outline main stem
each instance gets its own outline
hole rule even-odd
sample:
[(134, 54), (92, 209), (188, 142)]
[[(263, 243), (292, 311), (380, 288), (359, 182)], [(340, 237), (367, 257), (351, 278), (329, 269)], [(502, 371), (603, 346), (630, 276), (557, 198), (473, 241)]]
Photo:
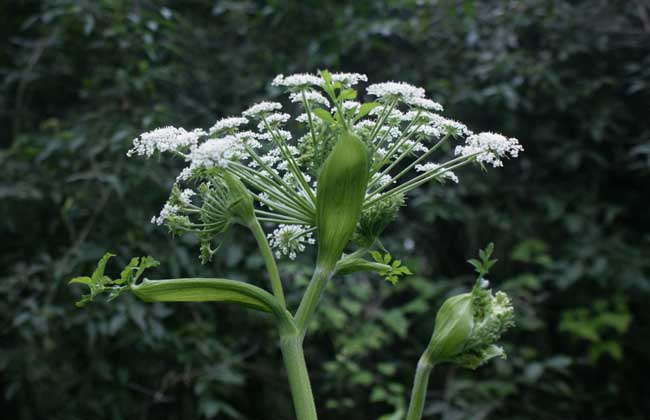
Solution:
[(428, 362), (423, 355), (418, 362), (412, 390), (411, 398), (407, 415), (406, 420), (421, 420), (426, 396), (428, 382), (430, 374), (434, 366)]
[(312, 391), (304, 356), (302, 344), (303, 340), (302, 334), (291, 334), (280, 336), (280, 345), (289, 382), (295, 410), (297, 420), (317, 420), (317, 415)]

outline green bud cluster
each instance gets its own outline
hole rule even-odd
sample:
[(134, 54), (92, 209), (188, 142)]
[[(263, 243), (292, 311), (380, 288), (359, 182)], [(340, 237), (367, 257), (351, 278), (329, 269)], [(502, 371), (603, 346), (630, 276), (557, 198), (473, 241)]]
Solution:
[(354, 242), (363, 247), (369, 247), (373, 245), (376, 240), (388, 224), (394, 220), (399, 210), (404, 204), (405, 200), (403, 194), (396, 195), (387, 197), (385, 200), (378, 201), (363, 210), (360, 216), (359, 221), (354, 236)]

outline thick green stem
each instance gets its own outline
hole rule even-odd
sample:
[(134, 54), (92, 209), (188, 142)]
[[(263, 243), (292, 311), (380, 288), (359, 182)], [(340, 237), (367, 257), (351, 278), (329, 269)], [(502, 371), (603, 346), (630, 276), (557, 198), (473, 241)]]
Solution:
[(298, 334), (280, 336), (280, 345), (289, 382), (297, 420), (317, 420), (317, 415), (312, 391), (304, 356), (302, 345), (302, 335)]
[(430, 374), (434, 366), (428, 362), (424, 356), (419, 359), (414, 380), (409, 408), (406, 420), (421, 420), (426, 397), (427, 386)]
[(286, 307), (286, 304), (283, 289), (276, 262), (263, 230), (256, 217), (248, 222), (248, 226), (252, 232), (255, 238), (266, 265), (270, 280), (272, 292), (282, 307)]
[(295, 316), (296, 326), (303, 336), (304, 336), (306, 330), (309, 322), (314, 314), (321, 296), (329, 280), (334, 273), (334, 268), (325, 268), (317, 266), (307, 289), (305, 292)]

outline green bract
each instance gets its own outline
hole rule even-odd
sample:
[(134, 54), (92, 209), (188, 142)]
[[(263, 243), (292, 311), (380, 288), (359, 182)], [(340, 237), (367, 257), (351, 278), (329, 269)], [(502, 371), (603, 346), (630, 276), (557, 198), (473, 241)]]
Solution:
[(356, 228), (365, 195), (368, 178), (368, 152), (366, 147), (356, 136), (344, 131), (340, 136), (332, 151), (322, 167), (317, 188), (316, 203), (317, 208), (316, 217), (319, 246), (317, 266), (333, 268), (350, 240)]

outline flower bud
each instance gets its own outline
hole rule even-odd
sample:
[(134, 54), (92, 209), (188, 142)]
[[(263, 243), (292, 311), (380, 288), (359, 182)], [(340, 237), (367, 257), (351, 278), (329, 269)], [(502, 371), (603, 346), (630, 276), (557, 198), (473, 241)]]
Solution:
[(466, 368), (474, 369), (492, 358), (499, 356), (505, 358), (504, 350), (495, 344), (506, 330), (514, 325), (514, 314), (512, 305), (506, 294), (498, 291), (494, 296), (490, 290), (485, 290), (478, 286), (469, 293), (465, 293), (448, 299), (442, 306), (437, 314), (434, 332), (429, 345), (425, 352), (425, 356), (430, 364), (435, 364), (445, 362), (451, 362)]
[(471, 293), (465, 293), (447, 299), (440, 308), (436, 317), (434, 332), (429, 345), (426, 351), (427, 356), (432, 363), (449, 360), (462, 352), (473, 328), (474, 322)]
[(365, 196), (368, 178), (368, 152), (365, 145), (354, 135), (344, 131), (340, 136), (332, 151), (322, 166), (318, 182), (316, 204), (316, 220), (319, 244), (318, 265), (332, 270), (355, 230), (361, 211), (363, 201)]

